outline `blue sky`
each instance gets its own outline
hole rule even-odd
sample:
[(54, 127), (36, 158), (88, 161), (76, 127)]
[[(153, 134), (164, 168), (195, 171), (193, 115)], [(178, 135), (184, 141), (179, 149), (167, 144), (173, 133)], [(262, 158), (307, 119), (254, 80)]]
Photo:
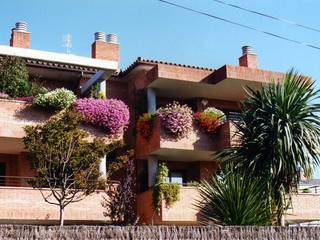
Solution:
[[(28, 22), (31, 35), (31, 48), (59, 52), (64, 52), (62, 45), (62, 37), (68, 33), (72, 34), (72, 54), (90, 56), (91, 46), (94, 32), (117, 33), (121, 47), (121, 67), (125, 68), (139, 56), (148, 58), (209, 67), (217, 68), (225, 64), (236, 64), (241, 53), (241, 45), (252, 45), (255, 53), (257, 53), (260, 68), (281, 71), (286, 71), (293, 67), (302, 73), (320, 80), (319, 62), (320, 56), (320, 51), (291, 43), (215, 20), (166, 5), (156, 0), (57, 0), (53, 1), (35, 0), (2, 0), (0, 10), (0, 44), (8, 45), (10, 35), (10, 31), (16, 21), (23, 20)], [(320, 33), (306, 30), (253, 15), (216, 3), (211, 0), (168, 0), (178, 3), (244, 24), (320, 46)], [(301, 1), (295, 0), (224, 0), (231, 3), (291, 20), (300, 23), (320, 28), (319, 13), (320, 1), (308, 0)], [(319, 172), (315, 176), (320, 177)]]

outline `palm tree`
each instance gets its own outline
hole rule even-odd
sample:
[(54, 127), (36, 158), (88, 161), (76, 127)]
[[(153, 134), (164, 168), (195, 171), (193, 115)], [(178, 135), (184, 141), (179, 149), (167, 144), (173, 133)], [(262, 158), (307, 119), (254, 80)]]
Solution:
[(200, 210), (201, 217), (204, 224), (209, 224), (211, 223), (221, 225), (269, 225), (271, 217), (270, 216), (271, 212), (269, 206), (264, 180), (260, 178), (249, 178), (240, 172), (232, 171), (224, 171), (218, 176), (213, 176), (207, 181), (203, 181), (199, 186), (199, 191), (201, 199), (196, 205)]
[(271, 191), (270, 196), (277, 216), (276, 220), (279, 225), (282, 216), (287, 206), (286, 196), (290, 198), (292, 191), (296, 189), (300, 180), (300, 167), (307, 173), (311, 172), (314, 165), (319, 165), (320, 121), (318, 114), (320, 110), (320, 105), (314, 102), (317, 100), (319, 91), (314, 90), (314, 82), (310, 79), (298, 74), (292, 70), (285, 75), (283, 81), (275, 82), (271, 84), (265, 85), (259, 90), (248, 89), (249, 98), (243, 104), (243, 110), (240, 116), (240, 120), (237, 125), (240, 142), (238, 147), (226, 150), (220, 154), (222, 160), (235, 162), (237, 168), (245, 169), (248, 176), (253, 177), (259, 176), (266, 180)]

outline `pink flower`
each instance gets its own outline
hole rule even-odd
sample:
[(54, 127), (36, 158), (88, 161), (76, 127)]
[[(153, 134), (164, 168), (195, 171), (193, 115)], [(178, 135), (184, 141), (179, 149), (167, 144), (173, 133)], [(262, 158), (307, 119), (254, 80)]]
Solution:
[(78, 99), (74, 104), (74, 109), (85, 117), (86, 122), (91, 124), (97, 126), (101, 127), (107, 130), (108, 133), (112, 134), (123, 133), (127, 129), (129, 122), (130, 115), (127, 105), (120, 100), (112, 99), (101, 99), (86, 98), (82, 99)]

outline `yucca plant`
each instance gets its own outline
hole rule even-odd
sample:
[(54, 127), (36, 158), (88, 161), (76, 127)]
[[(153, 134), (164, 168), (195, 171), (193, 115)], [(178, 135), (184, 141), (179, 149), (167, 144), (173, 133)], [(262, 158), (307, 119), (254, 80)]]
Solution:
[(204, 224), (233, 225), (270, 225), (271, 212), (266, 185), (264, 180), (260, 178), (254, 178), (246, 177), (246, 174), (232, 170), (228, 171), (225, 170), (223, 173), (217, 176), (213, 175), (208, 181), (203, 181), (199, 186), (199, 190), (201, 198), (197, 205), (200, 210), (201, 217)]
[(296, 189), (300, 180), (300, 167), (307, 173), (311, 173), (312, 167), (319, 164), (320, 124), (320, 119), (318, 115), (320, 109), (320, 105), (316, 102), (318, 97), (319, 91), (315, 90), (313, 81), (291, 70), (285, 75), (283, 80), (265, 85), (259, 90), (248, 89), (249, 98), (243, 104), (243, 110), (240, 116), (240, 121), (237, 125), (240, 142), (238, 147), (224, 151), (220, 156), (221, 160), (236, 162), (238, 168), (244, 168), (250, 177), (263, 177), (271, 190), (270, 195), (273, 201), (277, 217), (276, 220), (279, 225), (281, 222), (281, 218), (287, 206), (287, 202), (285, 197), (290, 197), (291, 192)]

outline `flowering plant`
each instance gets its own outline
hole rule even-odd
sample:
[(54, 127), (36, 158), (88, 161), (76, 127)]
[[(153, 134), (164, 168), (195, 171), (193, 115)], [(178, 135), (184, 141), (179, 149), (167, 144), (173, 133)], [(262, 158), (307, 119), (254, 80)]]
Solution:
[(60, 110), (68, 107), (71, 106), (74, 101), (75, 101), (76, 97), (73, 92), (64, 88), (59, 88), (52, 91), (42, 94), (40, 94), (35, 98), (34, 103), (36, 105), (47, 108), (51, 108), (56, 110)]
[(186, 105), (181, 105), (177, 102), (172, 102), (174, 103), (168, 104), (164, 107), (158, 108), (157, 113), (160, 119), (161, 125), (163, 127), (167, 134), (176, 138), (182, 138), (188, 135), (188, 134), (192, 127), (192, 117), (193, 113), (191, 108)]
[(153, 121), (155, 117), (155, 114), (145, 113), (139, 117), (137, 124), (137, 129), (138, 133), (142, 136), (147, 140), (149, 140), (152, 135), (153, 131)]
[(194, 122), (198, 124), (199, 125), (201, 129), (210, 134), (214, 133), (219, 126), (225, 122), (225, 115), (222, 111), (217, 109), (213, 107), (208, 107), (210, 108), (206, 108), (203, 112), (196, 112), (194, 115)]
[(8, 99), (9, 97), (9, 95), (3, 92), (0, 92), (0, 99)]
[(20, 101), (33, 102), (34, 98), (33, 96), (25, 96), (23, 97), (18, 97), (14, 99)]
[(126, 104), (119, 100), (113, 99), (102, 99), (84, 98), (82, 99), (78, 99), (74, 104), (74, 111), (81, 113), (84, 117), (86, 122), (90, 124), (104, 128), (108, 133), (113, 134), (121, 133), (127, 129), (129, 122), (129, 116), (130, 118), (129, 110)]

